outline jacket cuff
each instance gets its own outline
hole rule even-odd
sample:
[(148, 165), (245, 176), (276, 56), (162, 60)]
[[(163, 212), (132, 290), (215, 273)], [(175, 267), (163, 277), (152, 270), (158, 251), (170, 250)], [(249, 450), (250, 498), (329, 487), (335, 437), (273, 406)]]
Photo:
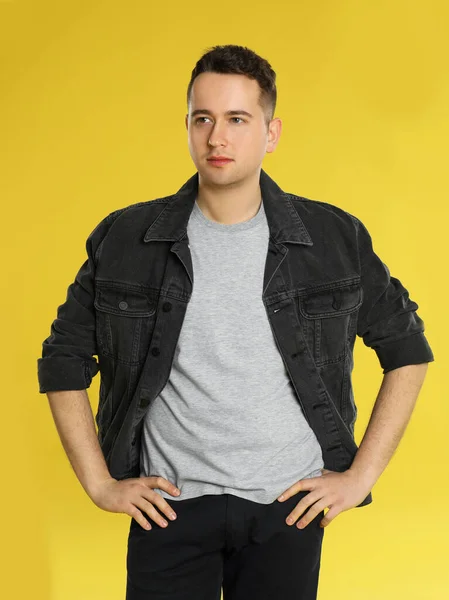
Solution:
[(88, 361), (79, 358), (67, 357), (48, 357), (37, 359), (38, 369), (39, 393), (45, 393), (51, 391), (81, 390), (86, 389), (90, 386), (93, 377), (99, 371), (99, 364), (95, 359)]
[(418, 332), (410, 336), (407, 336), (383, 346), (374, 348), (384, 373), (403, 366), (430, 362), (434, 361), (434, 355), (423, 332)]

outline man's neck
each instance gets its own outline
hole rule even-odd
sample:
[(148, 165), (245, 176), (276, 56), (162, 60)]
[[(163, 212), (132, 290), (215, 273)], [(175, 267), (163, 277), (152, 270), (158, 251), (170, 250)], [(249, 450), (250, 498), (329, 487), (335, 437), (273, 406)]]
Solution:
[(259, 211), (262, 200), (262, 196), (259, 181), (259, 174), (256, 179), (245, 183), (244, 187), (221, 189), (208, 187), (204, 185), (199, 186), (198, 194), (196, 201), (203, 214), (209, 219), (218, 223), (229, 225), (247, 221), (253, 218)]

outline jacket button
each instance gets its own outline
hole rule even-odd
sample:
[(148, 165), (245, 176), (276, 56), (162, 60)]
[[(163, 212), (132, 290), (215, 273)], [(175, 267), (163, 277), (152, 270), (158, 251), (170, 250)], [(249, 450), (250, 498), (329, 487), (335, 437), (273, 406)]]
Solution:
[(122, 310), (126, 310), (128, 307), (128, 303), (125, 301), (121, 301), (119, 304), (119, 308)]
[(144, 394), (146, 395), (141, 396), (140, 401), (140, 406), (143, 408), (147, 407), (150, 403), (150, 397), (148, 394)]
[(131, 442), (131, 445), (134, 446), (135, 446), (136, 442), (136, 438), (134, 436)]
[(154, 346), (151, 350), (151, 354), (154, 356), (159, 356), (160, 352), (159, 348), (155, 347)]
[(162, 308), (164, 312), (168, 312), (171, 311), (172, 307), (172, 303), (170, 302), (164, 302)]
[(341, 298), (340, 294), (336, 293), (333, 297), (332, 307), (336, 309), (336, 310), (340, 309), (341, 305)]

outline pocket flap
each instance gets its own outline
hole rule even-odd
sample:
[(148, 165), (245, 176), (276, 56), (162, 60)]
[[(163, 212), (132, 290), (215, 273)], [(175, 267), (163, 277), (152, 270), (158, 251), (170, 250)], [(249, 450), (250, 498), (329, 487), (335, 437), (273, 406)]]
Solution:
[(154, 302), (145, 292), (133, 289), (114, 287), (97, 287), (95, 295), (94, 306), (100, 311), (122, 316), (137, 317), (143, 317), (150, 316), (155, 313), (156, 309)]
[(313, 319), (339, 316), (353, 312), (362, 304), (363, 296), (360, 284), (352, 284), (352, 285), (325, 290), (313, 291), (302, 297), (299, 302), (300, 311), (306, 318)]

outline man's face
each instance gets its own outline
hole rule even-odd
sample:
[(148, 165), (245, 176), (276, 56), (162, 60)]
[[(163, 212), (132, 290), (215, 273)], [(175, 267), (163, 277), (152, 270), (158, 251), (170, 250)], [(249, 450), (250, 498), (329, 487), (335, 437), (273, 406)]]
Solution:
[[(259, 87), (257, 82), (243, 75), (211, 73), (207, 72), (199, 75), (194, 81), (192, 88), (188, 114), (185, 119), (188, 136), (189, 151), (201, 179), (206, 182), (221, 185), (231, 184), (253, 175), (260, 167), (266, 152), (272, 152), (277, 144), (281, 129), (281, 119), (272, 119), (267, 131), (263, 110), (258, 103)], [(222, 166), (216, 166), (207, 160), (213, 155), (222, 155), (234, 160)], [(239, 111), (238, 114), (226, 114), (227, 111)], [(250, 116), (240, 111), (246, 111)]]

